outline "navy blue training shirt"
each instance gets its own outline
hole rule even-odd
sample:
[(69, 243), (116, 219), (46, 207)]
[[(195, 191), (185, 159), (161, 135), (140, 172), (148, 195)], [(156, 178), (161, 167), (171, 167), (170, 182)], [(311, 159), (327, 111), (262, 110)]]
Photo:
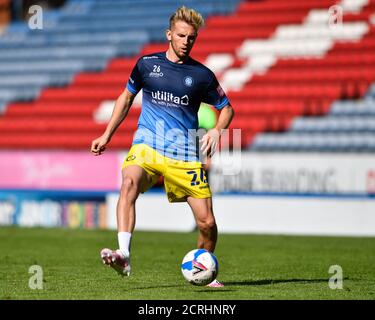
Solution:
[(166, 58), (166, 51), (140, 57), (130, 76), (127, 87), (131, 93), (136, 94), (143, 88), (142, 109), (138, 123), (138, 127), (133, 140), (133, 144), (145, 143), (164, 156), (185, 161), (198, 161), (196, 131), (198, 127), (198, 112), (201, 102), (213, 105), (218, 111), (230, 103), (218, 82), (213, 72), (202, 64), (190, 58), (182, 64), (174, 63)]

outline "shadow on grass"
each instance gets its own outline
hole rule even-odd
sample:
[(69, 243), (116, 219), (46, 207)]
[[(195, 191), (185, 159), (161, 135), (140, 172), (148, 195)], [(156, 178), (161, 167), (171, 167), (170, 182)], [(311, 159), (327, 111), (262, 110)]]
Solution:
[(201, 292), (210, 292), (221, 293), (225, 293), (237, 291), (238, 290), (229, 289), (225, 289), (225, 287), (223, 288), (209, 288), (205, 287), (205, 289), (201, 290), (198, 291)]
[[(214, 288), (202, 287), (203, 290), (200, 290), (200, 292), (213, 292), (211, 291), (220, 292), (225, 292), (236, 291), (236, 290), (227, 288), (230, 286), (250, 286), (269, 285), (281, 283), (328, 283), (329, 279), (328, 278), (324, 279), (271, 279), (253, 280), (231, 281), (224, 281), (225, 287), (223, 288)], [(172, 285), (167, 285), (147, 286), (133, 287), (128, 289), (129, 291), (136, 290), (158, 289), (167, 288), (186, 288), (186, 284), (174, 284)], [(346, 276), (343, 280), (350, 280)]]
[[(190, 289), (184, 284), (180, 284), (182, 285), (164, 285), (150, 286), (134, 287), (128, 290), (128, 291), (139, 290), (156, 289), (167, 288), (179, 288)], [(197, 289), (201, 288), (204, 290), (199, 290), (199, 292), (213, 292), (211, 291), (219, 292), (223, 292), (236, 291), (232, 289), (220, 288), (210, 288), (203, 286), (204, 287), (195, 286), (191, 286), (190, 288), (197, 288)]]
[[(224, 282), (225, 285), (230, 286), (247, 286), (266, 285), (282, 283), (328, 283), (329, 279), (327, 278), (325, 279), (269, 279), (255, 280), (233, 281)], [(350, 279), (346, 277), (342, 279), (345, 280)]]
[(176, 285), (164, 285), (146, 286), (134, 287), (127, 289), (129, 290), (124, 290), (127, 291), (137, 290), (152, 289), (169, 288), (173, 288), (184, 287), (186, 286), (182, 284), (180, 285), (174, 284)]

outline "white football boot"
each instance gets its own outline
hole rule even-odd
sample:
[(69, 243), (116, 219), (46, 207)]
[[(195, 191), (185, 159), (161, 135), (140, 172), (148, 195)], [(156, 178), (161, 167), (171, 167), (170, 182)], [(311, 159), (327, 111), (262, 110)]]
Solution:
[(101, 258), (103, 262), (103, 264), (107, 265), (113, 268), (116, 272), (122, 276), (130, 276), (131, 270), (130, 261), (130, 257), (125, 257), (119, 249), (115, 251), (112, 250), (107, 248), (105, 248), (101, 250)]

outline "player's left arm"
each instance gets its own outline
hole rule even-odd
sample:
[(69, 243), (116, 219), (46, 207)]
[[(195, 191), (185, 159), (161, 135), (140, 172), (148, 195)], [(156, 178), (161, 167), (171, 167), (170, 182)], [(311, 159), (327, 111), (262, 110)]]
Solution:
[(229, 104), (228, 104), (220, 110), (220, 112), (216, 126), (211, 130), (213, 130), (217, 129), (220, 134), (223, 129), (227, 129), (229, 126), (234, 116), (234, 111), (231, 105)]
[(220, 111), (220, 113), (215, 127), (211, 129), (203, 136), (201, 141), (202, 145), (201, 149), (204, 155), (209, 151), (209, 156), (212, 156), (216, 150), (218, 144), (223, 130), (228, 128), (234, 116), (234, 111), (231, 105), (227, 103), (227, 105), (223, 107)]

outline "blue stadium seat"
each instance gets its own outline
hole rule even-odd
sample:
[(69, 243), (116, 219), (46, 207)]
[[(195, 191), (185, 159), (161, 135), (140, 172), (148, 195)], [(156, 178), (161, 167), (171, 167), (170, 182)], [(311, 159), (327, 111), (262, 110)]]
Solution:
[(375, 98), (367, 98), (357, 101), (351, 101), (353, 100), (345, 101), (338, 101), (334, 102), (330, 110), (330, 115), (361, 116), (375, 116)]
[(12, 62), (0, 63), (0, 75), (19, 74), (30, 74), (34, 73), (41, 74), (63, 73), (65, 74), (71, 72), (89, 71), (100, 70), (104, 67), (107, 61), (106, 59), (98, 59), (86, 60), (82, 59), (78, 60), (72, 59), (62, 59), (58, 61), (32, 62)]
[(27, 88), (35, 87), (58, 86), (56, 87), (62, 86), (70, 82), (73, 74), (65, 73), (59, 74), (58, 72), (53, 74), (32, 74), (24, 75), (26, 74), (18, 75), (3, 75), (0, 79), (0, 88), (20, 88), (29, 87)]
[(366, 96), (370, 98), (371, 98), (375, 99), (375, 83), (371, 85), (368, 91)]
[(19, 101), (28, 101), (34, 99), (39, 93), (41, 89), (39, 88), (23, 88), (23, 90), (13, 89), (0, 89), (0, 101), (9, 101), (17, 99)]
[(370, 117), (354, 116), (349, 117), (347, 116), (328, 116), (324, 117), (300, 117), (294, 120), (290, 128), (290, 132), (310, 133), (344, 133), (371, 132), (375, 132), (375, 116)]
[(375, 133), (297, 133), (288, 132), (283, 134), (275, 134), (263, 133), (256, 136), (250, 150), (261, 152), (341, 152), (375, 152)]
[[(165, 40), (164, 31), (168, 25), (168, 18), (179, 6), (184, 5), (194, 7), (205, 16), (212, 14), (223, 14), (233, 11), (240, 0), (208, 0), (203, 2), (198, 0), (183, 1), (145, 0), (134, 1), (130, 0), (119, 1), (113, 0), (71, 0), (58, 10), (43, 10), (43, 30), (29, 30), (27, 23), (11, 23), (0, 38), (0, 94), (2, 109), (7, 102), (34, 98), (41, 88), (48, 86), (60, 86), (68, 84), (75, 73), (85, 71), (99, 71), (103, 69), (111, 58), (133, 56), (139, 53), (142, 48), (147, 42)], [(152, 15), (149, 14), (152, 7)]]

